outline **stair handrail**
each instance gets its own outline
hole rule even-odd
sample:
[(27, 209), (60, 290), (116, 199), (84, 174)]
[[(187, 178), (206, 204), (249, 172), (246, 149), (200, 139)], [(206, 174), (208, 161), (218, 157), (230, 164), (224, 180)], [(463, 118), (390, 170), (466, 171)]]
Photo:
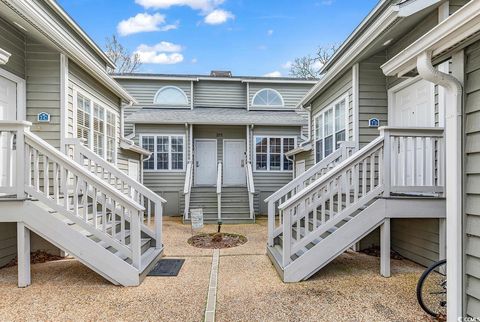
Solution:
[(253, 219), (254, 215), (254, 200), (255, 188), (254, 184), (253, 175), (252, 165), (250, 161), (248, 161), (245, 168), (246, 170), (247, 188), (249, 199), (249, 203), (250, 219)]
[[(26, 131), (24, 135), (24, 143), (29, 159), (25, 163), (26, 168), (24, 188), (26, 194), (38, 199), (54, 210), (61, 211), (84, 229), (103, 240), (106, 244), (113, 247), (126, 256), (132, 258), (132, 264), (136, 269), (141, 269), (141, 228), (140, 217), (145, 208), (134, 200), (116, 189), (101, 179), (33, 133)], [(111, 236), (98, 227), (96, 219), (94, 225), (86, 224), (84, 220), (80, 218), (80, 213), (78, 196), (79, 192), (77, 179), (77, 186), (72, 196), (74, 198), (73, 213), (70, 215), (69, 204), (68, 172), (82, 179), (84, 186), (82, 192), (84, 200), (83, 211), (86, 216), (89, 207), (87, 203), (89, 196), (93, 202), (102, 203), (104, 211), (107, 206), (114, 212), (114, 216), (122, 217), (120, 236), (118, 240), (112, 236), (117, 234), (113, 231)], [(48, 160), (58, 162), (52, 178), (49, 178)], [(128, 220), (130, 224), (130, 235), (131, 241), (127, 244), (125, 237), (125, 224)], [(40, 166), (39, 153), (44, 154), (43, 163), (43, 179), (40, 178)], [(50, 179), (57, 182), (61, 181), (60, 186), (53, 184), (53, 196), (50, 195)], [(106, 198), (98, 198), (99, 191)], [(67, 178), (61, 176), (65, 170), (67, 174)], [(63, 193), (63, 201), (60, 201), (60, 193)], [(58, 164), (60, 168), (60, 176), (58, 176)], [(41, 188), (41, 180), (43, 180), (43, 192)], [(31, 153), (33, 157), (33, 169), (31, 159)]]
[[(130, 198), (143, 205), (145, 209), (143, 214), (142, 229), (145, 233), (156, 240), (157, 248), (162, 247), (162, 226), (163, 206), (166, 202), (166, 200), (142, 184), (138, 182), (119, 169), (113, 164), (100, 157), (93, 151), (87, 147), (82, 143), (82, 139), (76, 138), (66, 138), (65, 142), (67, 154), (69, 147), (73, 148), (74, 160), (102, 180), (106, 182), (120, 192), (130, 197)], [(154, 225), (154, 231), (150, 228)]]
[(222, 174), (223, 176), (222, 169), (222, 162), (220, 161), (218, 161), (217, 166), (217, 179), (216, 183), (217, 203), (217, 217), (220, 222), (221, 219), (221, 202), (222, 182)]
[[(330, 171), (310, 185), (303, 189), (293, 197), (280, 205), (279, 210), (282, 218), (281, 233), (283, 233), (282, 260), (285, 268), (291, 261), (291, 256), (299, 251), (344, 220), (358, 209), (383, 193), (384, 183), (382, 174), (384, 167), (383, 136), (380, 136), (366, 146), (336, 166), (334, 170)], [(322, 214), (318, 224), (318, 206), (322, 206)], [(345, 205), (337, 200), (343, 200), (345, 194)], [(293, 237), (293, 227), (294, 227), (297, 235)], [(312, 213), (312, 224), (310, 224), (310, 213)], [(374, 173), (381, 173), (377, 178)]]
[(340, 162), (346, 159), (352, 154), (356, 147), (356, 143), (353, 141), (342, 141), (338, 149), (292, 180), (264, 200), (268, 205), (268, 245), (273, 247), (273, 232), (275, 229), (275, 222), (276, 210), (280, 204), (291, 198), (302, 189), (310, 184), (335, 167)]
[(192, 159), (187, 163), (185, 180), (183, 192), (185, 201), (184, 212), (184, 220), (188, 219), (189, 215), (190, 203), (191, 190), (193, 181), (193, 170), (194, 160)]

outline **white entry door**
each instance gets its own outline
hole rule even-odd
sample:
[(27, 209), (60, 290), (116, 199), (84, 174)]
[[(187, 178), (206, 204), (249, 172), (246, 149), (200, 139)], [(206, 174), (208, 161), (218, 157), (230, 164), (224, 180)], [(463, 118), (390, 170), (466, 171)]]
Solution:
[(217, 178), (217, 143), (215, 139), (196, 139), (195, 142), (195, 185), (215, 185)]
[[(434, 99), (434, 89), (432, 83), (421, 80), (393, 92), (393, 113), (389, 123), (394, 126), (405, 127), (435, 127)], [(433, 164), (434, 147), (431, 141), (427, 140), (424, 145), (419, 139), (410, 139), (405, 142), (403, 149), (399, 146), (397, 150), (399, 154), (402, 153), (407, 153), (407, 161), (406, 167), (402, 167), (404, 173), (399, 173), (396, 184), (410, 185), (414, 186), (420, 183), (427, 185), (433, 182), (432, 166)], [(414, 161), (414, 148), (416, 151), (416, 161)], [(425, 172), (423, 166), (424, 162), (426, 166)], [(425, 155), (425, 160), (422, 159)]]
[(304, 173), (305, 171), (305, 160), (300, 160), (295, 163), (295, 177), (297, 177)]
[(129, 160), (128, 163), (128, 176), (138, 182), (140, 181), (139, 175), (140, 171), (140, 165), (139, 161), (133, 160)]
[[(17, 96), (17, 88), (16, 83), (0, 76), (0, 120), (16, 120)], [(12, 156), (8, 153), (9, 149), (9, 144), (11, 144), (11, 138), (8, 137), (6, 133), (0, 133), (0, 186), (11, 186), (13, 178), (10, 174), (15, 172), (15, 160), (8, 160), (8, 158)]]
[(224, 185), (246, 185), (245, 159), (245, 140), (224, 140), (224, 159), (223, 182)]

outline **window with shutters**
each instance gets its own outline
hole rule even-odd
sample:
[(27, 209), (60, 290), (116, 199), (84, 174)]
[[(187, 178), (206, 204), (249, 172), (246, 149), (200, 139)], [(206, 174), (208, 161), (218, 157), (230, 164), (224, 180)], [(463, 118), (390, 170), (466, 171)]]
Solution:
[(77, 137), (85, 140), (83, 144), (89, 148), (97, 154), (108, 161), (114, 163), (116, 162), (116, 149), (117, 117), (117, 113), (98, 100), (85, 93), (78, 91), (73, 91), (76, 96), (76, 123), (76, 129)]

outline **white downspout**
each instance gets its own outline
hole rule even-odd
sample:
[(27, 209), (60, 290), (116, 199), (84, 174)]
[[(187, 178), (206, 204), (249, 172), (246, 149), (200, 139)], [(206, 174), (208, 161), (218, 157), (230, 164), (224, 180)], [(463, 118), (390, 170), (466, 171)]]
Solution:
[(311, 116), (311, 106), (309, 106), (304, 108), (306, 109), (304, 110), (308, 111), (308, 121), (307, 130), (308, 132), (306, 138), (301, 132), (301, 137), (303, 141), (299, 146), (301, 147), (309, 143), (311, 139), (311, 130), (312, 132), (311, 121), (312, 117)]
[(420, 76), (426, 80), (445, 88), (446, 92), (445, 123), (445, 144), (446, 148), (445, 165), (446, 218), (447, 252), (447, 279), (448, 283), (447, 300), (447, 321), (456, 321), (458, 317), (462, 317), (462, 288), (463, 284), (462, 271), (462, 264), (463, 260), (462, 251), (463, 232), (462, 225), (462, 200), (463, 196), (462, 185), (462, 122), (463, 88), (461, 82), (450, 74), (444, 73), (434, 68), (431, 60), (432, 56), (432, 52), (424, 52), (417, 57), (417, 69)]

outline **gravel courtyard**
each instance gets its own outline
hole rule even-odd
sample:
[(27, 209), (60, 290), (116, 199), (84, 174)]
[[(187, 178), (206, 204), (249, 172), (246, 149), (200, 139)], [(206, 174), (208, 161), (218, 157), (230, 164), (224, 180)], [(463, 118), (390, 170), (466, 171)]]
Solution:
[[(387, 279), (379, 275), (379, 258), (351, 252), (345, 253), (307, 281), (293, 284), (283, 284), (265, 254), (266, 234), (266, 221), (262, 219), (253, 225), (224, 225), (221, 231), (243, 234), (248, 238), (248, 242), (241, 246), (220, 251), (216, 313), (216, 321), (424, 321), (429, 320), (418, 307), (415, 297), (415, 286), (423, 268), (406, 260), (392, 260), (392, 277)], [(213, 251), (195, 248), (186, 243), (191, 234), (190, 226), (181, 224), (180, 220), (166, 219), (164, 227), (165, 256), (187, 259), (178, 277), (147, 277), (141, 286), (128, 288), (114, 286), (75, 260), (71, 259), (32, 265), (32, 285), (24, 289), (16, 288), (16, 267), (0, 269), (0, 320), (48, 320), (53, 321), (76, 320), (175, 321), (202, 321), (204, 317)], [(207, 226), (205, 231), (213, 232), (217, 226)]]

